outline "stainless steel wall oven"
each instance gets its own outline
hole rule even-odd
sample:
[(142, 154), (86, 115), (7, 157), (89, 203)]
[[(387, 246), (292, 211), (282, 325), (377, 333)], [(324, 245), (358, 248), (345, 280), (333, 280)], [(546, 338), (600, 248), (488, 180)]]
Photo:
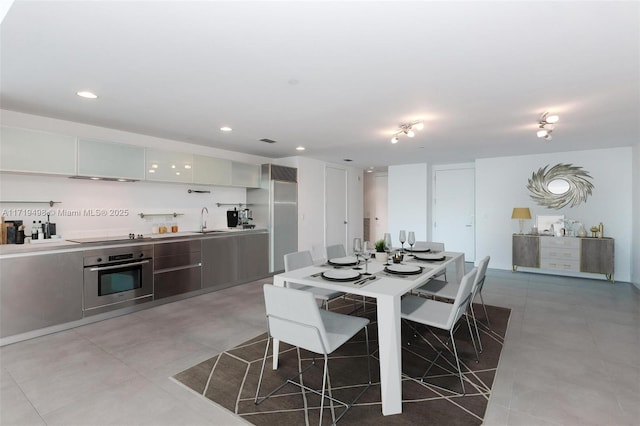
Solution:
[(120, 308), (150, 301), (153, 299), (153, 245), (136, 246), (86, 251), (84, 255), (83, 316), (93, 315)]

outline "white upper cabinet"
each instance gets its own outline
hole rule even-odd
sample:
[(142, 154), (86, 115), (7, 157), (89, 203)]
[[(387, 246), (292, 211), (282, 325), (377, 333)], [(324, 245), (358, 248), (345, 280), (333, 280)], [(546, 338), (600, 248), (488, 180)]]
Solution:
[(261, 166), (252, 164), (243, 163), (232, 161), (232, 179), (231, 184), (232, 186), (247, 187), (251, 187), (255, 188), (260, 187), (261, 170)]
[(168, 151), (146, 148), (146, 180), (151, 181), (178, 182), (189, 183), (193, 182), (193, 154)]
[(228, 160), (205, 156), (197, 155), (193, 155), (193, 183), (200, 184), (205, 184), (225, 186), (231, 186), (232, 166), (232, 162)]
[(72, 176), (76, 174), (76, 138), (72, 136), (56, 134), (26, 129), (2, 126), (0, 130), (0, 170), (4, 171), (63, 175)]
[(78, 176), (117, 178), (139, 180), (145, 179), (145, 148), (137, 146), (93, 140), (78, 139)]

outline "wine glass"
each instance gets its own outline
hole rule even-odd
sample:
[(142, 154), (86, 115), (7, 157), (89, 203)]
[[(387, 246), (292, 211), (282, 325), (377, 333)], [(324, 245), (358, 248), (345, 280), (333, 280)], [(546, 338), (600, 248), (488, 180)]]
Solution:
[(371, 257), (372, 245), (370, 241), (364, 241), (363, 244), (363, 254), (365, 265), (365, 271), (363, 275), (370, 275), (370, 273), (368, 273), (368, 264)]
[[(358, 265), (359, 263), (359, 258), (362, 253), (362, 239), (360, 238), (354, 238), (353, 243), (353, 250), (357, 260)], [(362, 269), (358, 267), (356, 268), (353, 269)]]
[(385, 264), (389, 265), (389, 254), (391, 250), (391, 237), (390, 233), (385, 233), (384, 235), (385, 251), (387, 254), (387, 263)]
[(401, 230), (399, 233), (399, 240), (401, 243), (401, 252), (404, 252), (404, 244), (406, 241), (406, 234), (405, 230)]
[(411, 251), (413, 251), (413, 246), (415, 243), (415, 235), (414, 231), (410, 231), (408, 234), (408, 242), (411, 248)]

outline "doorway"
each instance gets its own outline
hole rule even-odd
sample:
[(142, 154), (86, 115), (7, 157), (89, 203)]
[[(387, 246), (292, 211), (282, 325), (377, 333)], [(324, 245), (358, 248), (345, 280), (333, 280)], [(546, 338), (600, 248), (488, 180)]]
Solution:
[(433, 241), (444, 242), (447, 251), (465, 252), (465, 261), (470, 262), (475, 261), (475, 170), (472, 165), (465, 165), (456, 166), (448, 166), (441, 168), (434, 168), (433, 179)]
[(325, 246), (336, 244), (344, 244), (345, 250), (350, 251), (347, 242), (347, 216), (347, 175), (346, 170), (327, 166), (325, 169)]

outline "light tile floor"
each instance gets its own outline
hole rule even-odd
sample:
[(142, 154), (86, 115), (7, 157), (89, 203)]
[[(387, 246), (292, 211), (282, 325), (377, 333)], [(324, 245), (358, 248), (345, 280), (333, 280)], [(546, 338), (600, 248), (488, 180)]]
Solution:
[[(243, 425), (243, 420), (186, 389), (168, 377), (263, 332), (265, 328), (261, 283), (256, 282), (192, 298), (0, 348), (0, 425)], [(485, 419), (486, 425), (640, 425), (640, 291), (628, 284), (527, 273), (489, 270), (483, 294), (487, 304), (510, 307), (512, 314), (503, 353)]]

